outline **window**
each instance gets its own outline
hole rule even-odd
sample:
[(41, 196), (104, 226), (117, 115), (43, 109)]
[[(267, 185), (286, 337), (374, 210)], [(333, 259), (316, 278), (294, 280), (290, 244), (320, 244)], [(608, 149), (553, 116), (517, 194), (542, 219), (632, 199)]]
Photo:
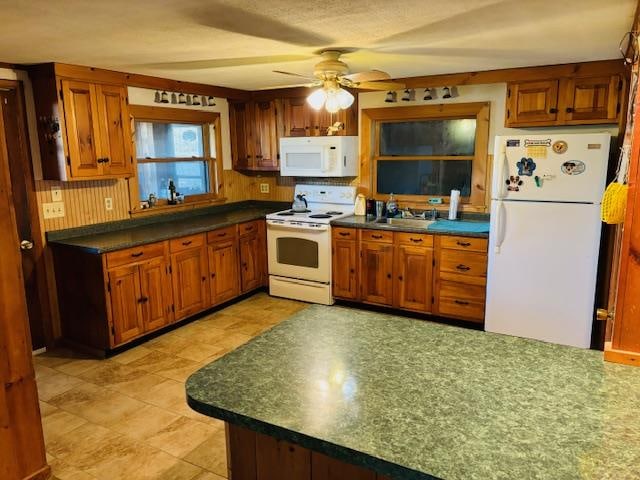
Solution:
[(371, 189), (375, 198), (385, 199), (393, 192), (403, 204), (424, 205), (429, 197), (443, 197), (447, 199), (453, 189), (461, 190), (462, 202), (483, 208), (486, 204), (486, 179), (489, 106), (484, 103), (470, 104), (453, 104), (433, 106), (397, 107), (362, 110), (363, 154), (370, 159)]
[(165, 108), (132, 106), (132, 112), (135, 120), (135, 146), (137, 165), (137, 189), (135, 197), (139, 201), (146, 201), (152, 193), (158, 198), (160, 204), (165, 203), (168, 196), (169, 180), (173, 181), (177, 192), (188, 200), (216, 198), (217, 194), (217, 164), (219, 140), (219, 114)]

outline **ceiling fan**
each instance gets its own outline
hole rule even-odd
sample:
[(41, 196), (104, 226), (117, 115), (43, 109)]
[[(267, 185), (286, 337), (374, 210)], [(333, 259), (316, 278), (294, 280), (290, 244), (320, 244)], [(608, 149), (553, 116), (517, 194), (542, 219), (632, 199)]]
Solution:
[(381, 90), (395, 90), (402, 89), (406, 86), (399, 82), (391, 81), (388, 73), (377, 70), (372, 70), (363, 72), (349, 73), (349, 66), (339, 59), (343, 52), (337, 50), (325, 50), (320, 53), (322, 60), (314, 66), (313, 77), (282, 71), (273, 72), (307, 79), (312, 82), (293, 86), (319, 87), (307, 97), (308, 103), (314, 108), (318, 110), (324, 106), (328, 112), (334, 113), (341, 109), (349, 108), (354, 100), (353, 94), (341, 87), (352, 89)]

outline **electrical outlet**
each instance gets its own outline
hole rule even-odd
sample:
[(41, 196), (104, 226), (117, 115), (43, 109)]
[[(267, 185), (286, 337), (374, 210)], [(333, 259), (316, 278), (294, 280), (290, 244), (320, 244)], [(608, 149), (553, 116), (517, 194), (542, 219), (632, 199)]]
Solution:
[(43, 206), (44, 218), (47, 219), (64, 217), (65, 215), (64, 202), (52, 202), (48, 203), (44, 203)]
[(60, 187), (54, 186), (55, 187), (51, 187), (51, 196), (52, 202), (61, 202), (62, 200), (62, 191)]
[(270, 189), (269, 188), (269, 184), (267, 183), (260, 183), (260, 193), (269, 193)]
[(104, 200), (105, 204), (105, 208), (108, 212), (109, 211), (113, 210), (113, 201), (111, 197), (105, 197)]

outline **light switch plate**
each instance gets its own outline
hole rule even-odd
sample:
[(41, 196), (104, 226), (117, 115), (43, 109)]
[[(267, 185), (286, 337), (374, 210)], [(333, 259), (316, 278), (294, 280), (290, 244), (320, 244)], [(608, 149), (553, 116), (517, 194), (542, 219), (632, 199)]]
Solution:
[(109, 211), (113, 210), (113, 201), (111, 197), (105, 197), (104, 200), (105, 204), (105, 208), (108, 212)]
[(269, 184), (267, 183), (260, 183), (260, 193), (269, 193), (270, 189), (269, 188)]
[(56, 218), (60, 218), (65, 216), (64, 202), (51, 202), (49, 203), (43, 203), (43, 208), (44, 218), (47, 219)]
[(52, 202), (61, 202), (62, 200), (62, 191), (60, 187), (54, 186), (55, 187), (51, 187), (51, 196)]

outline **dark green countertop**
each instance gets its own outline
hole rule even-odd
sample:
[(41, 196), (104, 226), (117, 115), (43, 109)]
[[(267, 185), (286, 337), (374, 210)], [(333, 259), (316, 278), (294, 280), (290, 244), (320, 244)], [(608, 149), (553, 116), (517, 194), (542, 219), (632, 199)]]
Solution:
[[(458, 221), (452, 221), (441, 219), (437, 220), (439, 224), (437, 229), (414, 228), (404, 225), (394, 225), (383, 223), (377, 223), (374, 217), (355, 215), (332, 221), (331, 225), (340, 227), (361, 228), (381, 230), (388, 230), (404, 232), (438, 234), (474, 237), (483, 238), (488, 238), (488, 215), (482, 214), (468, 215), (465, 219)], [(479, 226), (486, 227), (486, 231), (465, 231), (463, 227), (465, 224), (473, 228)]]
[(53, 245), (60, 245), (77, 248), (86, 252), (98, 254), (165, 240), (208, 231), (248, 221), (264, 218), (266, 214), (286, 208), (281, 203), (267, 202), (242, 202), (235, 204), (229, 204), (202, 210), (195, 210), (178, 214), (162, 215), (155, 217), (96, 225), (71, 230), (59, 232), (51, 232), (48, 236), (48, 244)]
[(187, 401), (197, 411), (355, 463), (402, 480), (436, 478), (452, 480), (521, 479), (640, 479), (640, 368), (604, 363), (602, 353), (353, 309), (314, 305), (193, 374), (186, 383)]

